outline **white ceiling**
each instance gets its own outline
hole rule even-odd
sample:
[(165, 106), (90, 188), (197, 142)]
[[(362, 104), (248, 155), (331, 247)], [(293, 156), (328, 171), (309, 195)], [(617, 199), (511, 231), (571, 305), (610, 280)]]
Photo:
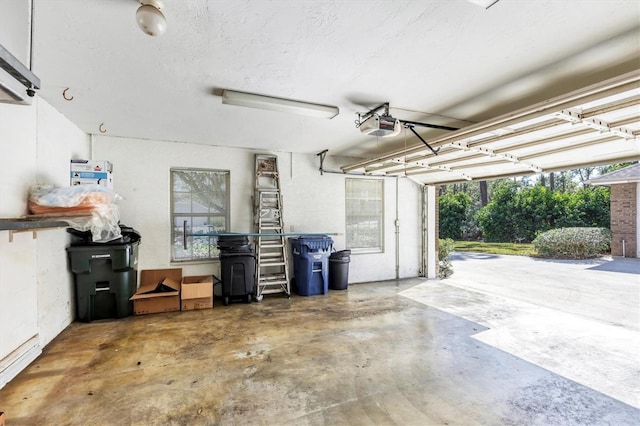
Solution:
[[(640, 68), (640, 7), (637, 0), (501, 0), (487, 10), (466, 0), (347, 1), (261, 0), (163, 0), (168, 29), (161, 37), (146, 36), (134, 22), (138, 0), (34, 0), (32, 70), (42, 81), (40, 95), (89, 134), (98, 134), (101, 123), (106, 135), (307, 153), (329, 149), (330, 154), (367, 158), (418, 141), (404, 136), (380, 139), (362, 135), (353, 124), (357, 114), (388, 100), (393, 115), (400, 119), (463, 127)], [(220, 90), (224, 88), (338, 106), (341, 114), (329, 120), (220, 104)], [(416, 128), (427, 139), (441, 136), (447, 132)], [(73, 101), (64, 100), (62, 93), (66, 88)]]

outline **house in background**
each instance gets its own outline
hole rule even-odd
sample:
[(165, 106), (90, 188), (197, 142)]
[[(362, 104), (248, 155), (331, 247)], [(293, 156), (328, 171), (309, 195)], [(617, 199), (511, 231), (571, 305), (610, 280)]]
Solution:
[(640, 221), (640, 162), (628, 167), (611, 172), (589, 181), (591, 185), (607, 186), (611, 187), (610, 208), (611, 213), (610, 226), (612, 233), (611, 252), (612, 256), (633, 257), (638, 257), (638, 242), (640, 229), (637, 225)]

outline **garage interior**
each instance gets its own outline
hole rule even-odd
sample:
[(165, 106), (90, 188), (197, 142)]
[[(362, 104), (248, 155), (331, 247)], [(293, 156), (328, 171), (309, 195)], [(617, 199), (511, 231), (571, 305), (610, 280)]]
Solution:
[[(640, 8), (636, 1), (301, 1), (161, 1), (167, 31), (150, 37), (136, 24), (137, 0), (99, 1), (0, 1), (0, 45), (40, 80), (33, 97), (24, 96), (24, 105), (0, 102), (0, 219), (18, 223), (27, 213), (27, 193), (35, 183), (68, 187), (70, 159), (106, 160), (114, 164), (113, 181), (121, 221), (142, 234), (137, 271), (181, 267), (183, 276), (220, 275), (219, 260), (179, 261), (175, 257), (171, 186), (171, 170), (214, 170), (229, 173), (227, 232), (253, 233), (254, 155), (273, 154), (278, 161), (286, 233), (332, 235), (334, 249), (349, 249), (346, 192), (349, 181), (377, 181), (383, 190), (379, 245), (351, 252), (348, 290), (309, 297), (272, 295), (257, 303), (222, 306), (216, 298), (213, 309), (145, 315), (86, 323), (77, 322), (74, 283), (66, 250), (72, 239), (63, 226), (18, 232), (0, 229), (0, 408), (9, 424), (635, 424), (639, 406), (620, 401), (474, 339), (481, 325), (416, 301), (403, 293), (437, 278), (437, 185), (543, 173), (640, 159)], [(238, 92), (327, 107), (338, 114), (329, 119), (233, 104), (226, 98)], [(366, 134), (365, 120), (387, 116), (395, 118), (391, 135)]]

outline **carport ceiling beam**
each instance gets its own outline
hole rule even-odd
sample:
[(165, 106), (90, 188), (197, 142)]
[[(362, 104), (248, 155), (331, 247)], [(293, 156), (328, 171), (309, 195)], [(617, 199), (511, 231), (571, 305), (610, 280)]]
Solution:
[(535, 172), (540, 173), (542, 172), (542, 168), (533, 164), (524, 162), (520, 160), (517, 156), (511, 154), (505, 153), (497, 153), (493, 150), (489, 148), (484, 147), (470, 148), (465, 144), (461, 142), (455, 142), (449, 145), (466, 151), (470, 151), (478, 153), (479, 155), (491, 157), (497, 157), (507, 162), (520, 163), (529, 169)]
[[(475, 153), (462, 157), (458, 157), (450, 159), (445, 159), (433, 162), (425, 161), (429, 159), (421, 156), (405, 159), (407, 160), (399, 159), (394, 159), (393, 162), (396, 163), (392, 165), (386, 164), (385, 168), (393, 168), (399, 164), (410, 165), (419, 165), (422, 167), (427, 167), (442, 170), (438, 167), (468, 161), (479, 158), (483, 158), (487, 157), (483, 154)], [(380, 170), (380, 168), (375, 168), (368, 168), (365, 170)]]
[[(520, 172), (503, 174), (499, 174), (488, 176), (483, 176), (481, 180), (491, 180), (507, 178), (511, 178), (523, 176), (527, 176), (535, 174), (534, 172), (530, 171), (522, 171)], [(443, 185), (457, 183), (465, 182), (465, 180), (458, 179), (456, 180), (447, 180), (439, 181), (433, 184)]]
[[(399, 160), (394, 160), (398, 162), (397, 167), (390, 170), (385, 174), (390, 175), (403, 175), (409, 176), (437, 172), (447, 172), (451, 173), (455, 171), (453, 168), (446, 166), (434, 166), (423, 162), (415, 161), (411, 161), (403, 162)], [(461, 172), (456, 172), (465, 180), (473, 180), (470, 176)]]
[(498, 159), (491, 161), (487, 161), (479, 163), (474, 163), (457, 166), (453, 166), (449, 168), (453, 171), (459, 170), (462, 170), (476, 166), (488, 167), (502, 164), (509, 163), (509, 161), (502, 159)]
[(537, 146), (548, 144), (553, 144), (556, 142), (576, 137), (588, 135), (593, 133), (593, 129), (581, 129), (577, 130), (574, 130), (550, 137), (525, 142), (521, 143), (517, 143), (500, 148), (495, 150), (496, 153), (503, 153), (520, 149), (524, 149)]
[(570, 151), (579, 148), (600, 144), (605, 142), (609, 142), (619, 140), (619, 138), (612, 136), (608, 136), (606, 137), (600, 138), (577, 144), (573, 144), (549, 150), (545, 150), (535, 153), (523, 156), (522, 157), (523, 160), (527, 160), (542, 157), (549, 155)]
[(640, 95), (636, 95), (627, 98), (584, 110), (581, 114), (583, 118), (587, 118), (608, 113), (634, 107), (640, 105)]
[[(598, 166), (610, 164), (611, 160), (607, 158), (603, 158), (598, 160), (593, 160), (586, 162), (575, 164), (577, 163), (572, 163), (569, 165), (550, 168), (544, 170), (545, 173), (560, 172), (573, 169)], [(532, 175), (536, 173), (530, 171), (521, 171), (519, 172), (498, 174), (492, 175), (483, 175), (481, 178), (473, 180), (492, 180)], [(441, 185), (465, 182), (467, 179), (452, 179), (450, 180), (439, 180), (436, 182), (431, 182), (426, 184), (433, 185)], [(617, 162), (628, 162), (640, 160), (640, 156), (633, 155), (631, 156), (619, 157), (615, 158)]]
[(563, 122), (564, 121), (554, 118), (553, 119), (527, 126), (511, 132), (507, 132), (503, 134), (482, 139), (474, 140), (467, 143), (468, 147), (473, 147), (501, 141), (502, 140), (522, 136), (539, 131), (554, 127)]
[(566, 109), (557, 113), (557, 116), (565, 120), (574, 124), (583, 124), (590, 128), (600, 132), (609, 132), (625, 139), (634, 139), (635, 137), (634, 132), (630, 129), (622, 127), (613, 127), (606, 121), (596, 117), (586, 118), (579, 112), (571, 109)]
[(347, 172), (366, 167), (378, 164), (396, 158), (418, 153), (425, 151), (426, 147), (422, 144), (418, 145), (415, 145), (411, 147), (395, 151), (385, 155), (372, 160), (366, 160), (355, 163), (351, 165), (345, 166), (341, 168), (343, 172)]
[(460, 176), (463, 179), (455, 178), (460, 181), (470, 181), (474, 179), (466, 173), (460, 172), (455, 171), (448, 167), (444, 166), (432, 167), (426, 166), (420, 170), (406, 173), (407, 176), (415, 176), (435, 171), (446, 172)]

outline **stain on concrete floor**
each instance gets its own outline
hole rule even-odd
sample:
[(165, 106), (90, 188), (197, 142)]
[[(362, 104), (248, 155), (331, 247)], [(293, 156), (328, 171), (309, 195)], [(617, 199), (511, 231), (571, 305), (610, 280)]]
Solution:
[(33, 364), (0, 391), (0, 410), (6, 412), (8, 425), (258, 425), (316, 425), (333, 424), (360, 425), (456, 425), (637, 424), (640, 411), (471, 338), (485, 327), (398, 295), (423, 280), (406, 280), (349, 286), (347, 291), (332, 291), (328, 296), (298, 297), (266, 297), (261, 303), (217, 305), (211, 310), (181, 312), (99, 321), (88, 324), (74, 323), (56, 338)]

